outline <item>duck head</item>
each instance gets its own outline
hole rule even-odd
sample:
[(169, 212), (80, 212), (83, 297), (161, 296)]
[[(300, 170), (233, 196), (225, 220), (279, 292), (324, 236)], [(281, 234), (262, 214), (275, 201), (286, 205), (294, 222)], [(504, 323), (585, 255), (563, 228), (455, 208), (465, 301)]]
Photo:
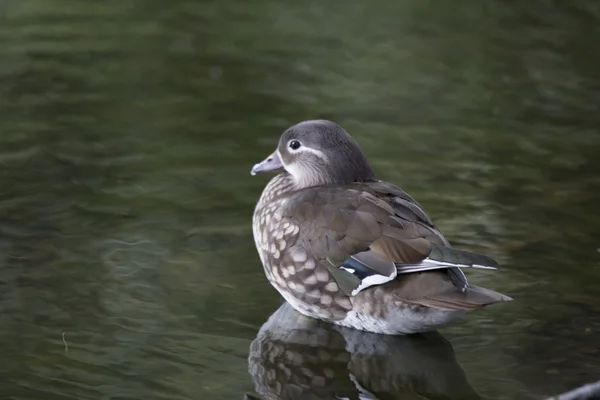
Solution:
[(281, 136), (276, 150), (263, 161), (255, 165), (251, 171), (252, 176), (259, 173), (285, 171), (291, 176), (298, 188), (330, 184), (342, 184), (371, 181), (375, 179), (375, 175), (360, 147), (344, 129), (336, 123), (325, 120), (312, 120), (302, 122), (287, 129)]

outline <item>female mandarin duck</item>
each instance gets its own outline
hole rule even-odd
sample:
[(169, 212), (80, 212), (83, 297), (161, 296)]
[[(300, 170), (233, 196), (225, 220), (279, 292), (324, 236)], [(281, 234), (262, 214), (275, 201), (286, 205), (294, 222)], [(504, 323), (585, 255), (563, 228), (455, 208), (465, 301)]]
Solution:
[(434, 330), (469, 310), (512, 299), (502, 294), (469, 284), (461, 268), (470, 267), (496, 269), (497, 263), (488, 257), (453, 248), (416, 201), (404, 191), (391, 183), (378, 180), (360, 148), (342, 127), (327, 120), (303, 121), (282, 133), (276, 152), (252, 168), (252, 174), (280, 171), (268, 184), (260, 197), (253, 216), (253, 232), (256, 246), (269, 281), (296, 310), (303, 314), (339, 325), (382, 334), (408, 334)]

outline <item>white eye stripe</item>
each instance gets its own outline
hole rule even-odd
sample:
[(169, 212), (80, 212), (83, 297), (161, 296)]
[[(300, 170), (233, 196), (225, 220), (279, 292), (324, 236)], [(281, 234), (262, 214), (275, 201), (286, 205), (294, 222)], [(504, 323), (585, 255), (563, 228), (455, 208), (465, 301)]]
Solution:
[(311, 153), (322, 159), (327, 162), (328, 158), (322, 151), (308, 147), (304, 146), (302, 146), (295, 150), (290, 149), (290, 151), (294, 153), (305, 152)]

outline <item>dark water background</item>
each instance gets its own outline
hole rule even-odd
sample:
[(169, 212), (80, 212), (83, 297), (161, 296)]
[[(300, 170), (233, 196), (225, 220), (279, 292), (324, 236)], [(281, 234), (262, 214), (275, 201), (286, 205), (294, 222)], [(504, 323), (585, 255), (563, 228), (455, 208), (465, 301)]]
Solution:
[(83, 1), (67, 0), (4, 0), (0, 5), (0, 355), (0, 397), (10, 399), (238, 399), (255, 388), (247, 361), (250, 343), (282, 300), (264, 277), (251, 237), (250, 216), (267, 177), (249, 177), (250, 167), (269, 153), (283, 129), (304, 119), (329, 118), (343, 125), (361, 144), (381, 178), (395, 182), (417, 198), (455, 246), (488, 253), (503, 264), (501, 272), (470, 272), (471, 281), (510, 294), (516, 301), (469, 314), (440, 333), (449, 340), (472, 388), (484, 397), (498, 399), (538, 399), (598, 379), (600, 366), (600, 7), (599, 1), (394, 1), (304, 2), (264, 0), (172, 1), (144, 0)]

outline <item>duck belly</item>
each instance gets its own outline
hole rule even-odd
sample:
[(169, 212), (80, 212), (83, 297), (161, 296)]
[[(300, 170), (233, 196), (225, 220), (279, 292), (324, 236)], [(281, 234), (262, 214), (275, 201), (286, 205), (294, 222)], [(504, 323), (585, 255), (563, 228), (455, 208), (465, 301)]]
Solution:
[(368, 312), (359, 308), (349, 311), (344, 319), (330, 322), (338, 325), (375, 333), (392, 335), (405, 334), (411, 334), (436, 330), (462, 315), (465, 311), (454, 311), (440, 310), (404, 302), (403, 304), (398, 304), (384, 313)]

